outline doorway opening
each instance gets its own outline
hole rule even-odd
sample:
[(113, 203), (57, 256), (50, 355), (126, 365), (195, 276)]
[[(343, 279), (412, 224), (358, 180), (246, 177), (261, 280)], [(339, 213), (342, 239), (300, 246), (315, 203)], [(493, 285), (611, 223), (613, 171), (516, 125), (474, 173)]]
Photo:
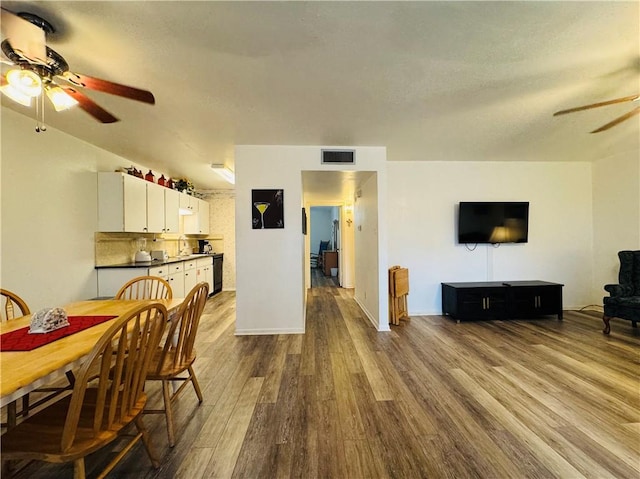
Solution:
[(341, 212), (339, 206), (311, 206), (309, 218), (310, 222), (310, 268), (311, 288), (318, 287), (341, 287), (340, 274), (341, 244), (340, 219)]

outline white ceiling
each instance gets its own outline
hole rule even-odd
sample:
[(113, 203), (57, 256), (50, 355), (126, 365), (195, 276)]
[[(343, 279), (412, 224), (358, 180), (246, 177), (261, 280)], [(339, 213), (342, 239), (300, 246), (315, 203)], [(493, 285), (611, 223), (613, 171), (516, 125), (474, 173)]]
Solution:
[[(553, 118), (554, 110), (640, 93), (640, 2), (212, 2), (163, 1), (92, 2), (62, 1), (19, 2), (2, 0), (2, 6), (14, 12), (27, 11), (41, 15), (59, 30), (48, 38), (49, 46), (65, 57), (73, 71), (149, 90), (157, 97), (153, 106), (85, 89), (88, 96), (122, 120), (118, 123), (103, 126), (78, 109), (61, 113), (47, 112), (47, 124), (137, 163), (169, 175), (190, 177), (199, 189), (230, 187), (207, 167), (211, 162), (232, 164), (235, 144), (386, 146), (389, 161), (478, 160), (589, 161), (639, 149), (640, 115), (604, 133), (587, 133), (634, 108), (628, 103)], [(33, 117), (33, 112), (3, 98), (2, 105)]]

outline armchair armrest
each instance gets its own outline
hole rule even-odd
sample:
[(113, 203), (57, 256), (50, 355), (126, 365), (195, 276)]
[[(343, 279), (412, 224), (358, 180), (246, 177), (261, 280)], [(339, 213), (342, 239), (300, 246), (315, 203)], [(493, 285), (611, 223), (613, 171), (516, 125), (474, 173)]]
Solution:
[(621, 297), (633, 295), (632, 294), (631, 288), (618, 284), (608, 284), (604, 286), (605, 291), (609, 292), (611, 297)]

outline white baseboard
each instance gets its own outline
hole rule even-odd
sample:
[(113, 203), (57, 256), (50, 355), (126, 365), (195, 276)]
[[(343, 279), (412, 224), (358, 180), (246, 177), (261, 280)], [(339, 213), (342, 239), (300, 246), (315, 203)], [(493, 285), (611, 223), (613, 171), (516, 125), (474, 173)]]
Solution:
[(236, 329), (235, 334), (236, 336), (255, 335), (271, 335), (294, 334), (304, 334), (306, 330), (302, 329), (285, 329), (287, 328), (280, 329), (276, 328), (274, 329)]

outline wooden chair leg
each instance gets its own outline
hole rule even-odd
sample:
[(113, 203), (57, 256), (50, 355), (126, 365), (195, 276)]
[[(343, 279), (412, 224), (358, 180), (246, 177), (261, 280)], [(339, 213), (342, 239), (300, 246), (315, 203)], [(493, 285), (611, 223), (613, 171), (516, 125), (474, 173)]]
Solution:
[(74, 479), (85, 479), (85, 465), (84, 458), (81, 458), (74, 461)]
[(170, 447), (174, 447), (175, 441), (173, 426), (173, 416), (172, 412), (171, 403), (170, 381), (164, 380), (162, 382), (164, 402), (165, 408), (165, 416), (166, 420), (169, 443)]
[(200, 404), (203, 402), (203, 396), (198, 382), (194, 371), (192, 366), (191, 365), (188, 369), (190, 376), (190, 378), (194, 388)]
[(16, 401), (11, 401), (7, 406), (7, 429), (11, 429), (11, 428), (15, 427), (17, 420), (17, 410)]
[(28, 415), (29, 413), (29, 394), (27, 394), (22, 397), (22, 410), (21, 415), (24, 417)]
[(160, 467), (160, 462), (153, 448), (149, 434), (142, 420), (142, 416), (139, 416), (135, 421), (136, 428), (141, 435), (142, 442), (153, 465), (156, 469)]

